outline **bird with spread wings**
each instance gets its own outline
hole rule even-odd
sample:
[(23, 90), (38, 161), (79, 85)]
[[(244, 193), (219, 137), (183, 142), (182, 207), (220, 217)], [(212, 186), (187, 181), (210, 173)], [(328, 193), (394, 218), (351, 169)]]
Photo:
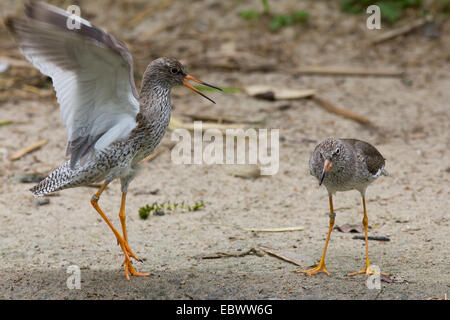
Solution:
[[(129, 247), (127, 236), (125, 218), (125, 201), (129, 183), (136, 176), (138, 162), (153, 152), (160, 142), (169, 124), (171, 107), (170, 98), (170, 89), (176, 85), (183, 85), (211, 100), (185, 81), (190, 80), (221, 90), (189, 75), (177, 60), (169, 58), (159, 58), (149, 64), (143, 76), (140, 93), (137, 91), (133, 75), (133, 59), (131, 53), (122, 41), (96, 27), (83, 18), (78, 16), (79, 28), (68, 28), (68, 20), (74, 18), (68, 12), (46, 3), (31, 1), (25, 5), (26, 19), (14, 18), (7, 19), (6, 24), (18, 43), (24, 56), (45, 75), (51, 77), (60, 109), (62, 120), (67, 129), (68, 140), (66, 154), (71, 158), (53, 171), (43, 180), (31, 190), (35, 196), (41, 196), (56, 191), (85, 185), (100, 181), (104, 183), (91, 200), (92, 205), (112, 230), (125, 256), (123, 263), (126, 275), (145, 276), (149, 274), (136, 272), (130, 258), (139, 259)], [(121, 182), (122, 199), (119, 215), (123, 233), (119, 233), (98, 205), (100, 196), (110, 182), (118, 178)]]

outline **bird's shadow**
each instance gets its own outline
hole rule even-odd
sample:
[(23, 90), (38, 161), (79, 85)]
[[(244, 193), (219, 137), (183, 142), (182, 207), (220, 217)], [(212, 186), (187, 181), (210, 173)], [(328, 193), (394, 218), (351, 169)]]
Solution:
[(79, 284), (72, 269), (56, 269), (0, 270), (0, 299), (56, 299), (60, 300), (85, 299), (147, 299), (151, 300), (182, 299), (330, 299), (344, 299), (353, 298), (356, 293), (357, 298), (373, 299), (378, 294), (378, 290), (367, 290), (364, 285), (365, 278), (352, 278), (336, 275), (329, 277), (324, 274), (312, 277), (295, 274), (292, 269), (278, 270), (273, 273), (236, 273), (207, 267), (199, 269), (188, 269), (152, 272), (150, 277), (133, 277), (129, 280), (125, 279), (124, 270), (102, 270), (80, 269)]
[[(151, 272), (150, 277), (132, 277), (127, 281), (123, 269), (111, 270), (94, 270), (82, 268), (79, 273), (79, 282), (75, 271), (70, 269), (46, 269), (20, 270), (0, 270), (0, 299), (142, 299), (223, 299), (237, 297), (243, 298), (240, 286), (240, 277), (219, 275), (212, 270), (208, 271), (180, 270)], [(263, 295), (259, 295), (260, 299), (267, 298)], [(269, 279), (265, 279), (267, 284)]]

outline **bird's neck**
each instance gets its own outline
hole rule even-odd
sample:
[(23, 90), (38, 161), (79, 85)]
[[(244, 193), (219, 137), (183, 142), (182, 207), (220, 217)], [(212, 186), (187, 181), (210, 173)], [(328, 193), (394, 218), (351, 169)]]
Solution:
[(157, 78), (154, 73), (147, 70), (144, 74), (142, 81), (142, 86), (141, 91), (139, 95), (140, 111), (143, 115), (153, 117), (161, 113), (170, 113), (170, 91), (171, 87), (168, 83), (164, 82)]

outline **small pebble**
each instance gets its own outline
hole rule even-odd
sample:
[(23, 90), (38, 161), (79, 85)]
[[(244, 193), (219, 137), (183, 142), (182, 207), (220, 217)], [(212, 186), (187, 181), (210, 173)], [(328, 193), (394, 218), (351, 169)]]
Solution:
[(45, 177), (46, 176), (40, 173), (28, 173), (26, 174), (21, 174), (13, 177), (13, 180), (16, 181), (23, 183), (38, 183), (44, 179)]
[(36, 206), (37, 207), (49, 204), (50, 203), (50, 199), (48, 198), (40, 198), (38, 199), (34, 199), (34, 202)]

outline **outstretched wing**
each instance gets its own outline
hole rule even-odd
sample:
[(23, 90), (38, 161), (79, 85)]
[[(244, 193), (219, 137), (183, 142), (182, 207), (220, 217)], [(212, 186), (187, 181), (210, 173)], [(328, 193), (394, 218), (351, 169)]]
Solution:
[(27, 20), (9, 19), (6, 24), (15, 36), (25, 57), (44, 74), (52, 78), (63, 122), (67, 128), (68, 138), (67, 155), (71, 156), (72, 169), (78, 161), (82, 161), (95, 151), (103, 149), (113, 142), (127, 137), (136, 124), (135, 118), (139, 110), (138, 95), (134, 81), (132, 56), (124, 43), (94, 26), (84, 19), (80, 19), (80, 28), (71, 30), (67, 26), (67, 22), (71, 17), (67, 12), (56, 7), (41, 2), (32, 2), (25, 5)]

